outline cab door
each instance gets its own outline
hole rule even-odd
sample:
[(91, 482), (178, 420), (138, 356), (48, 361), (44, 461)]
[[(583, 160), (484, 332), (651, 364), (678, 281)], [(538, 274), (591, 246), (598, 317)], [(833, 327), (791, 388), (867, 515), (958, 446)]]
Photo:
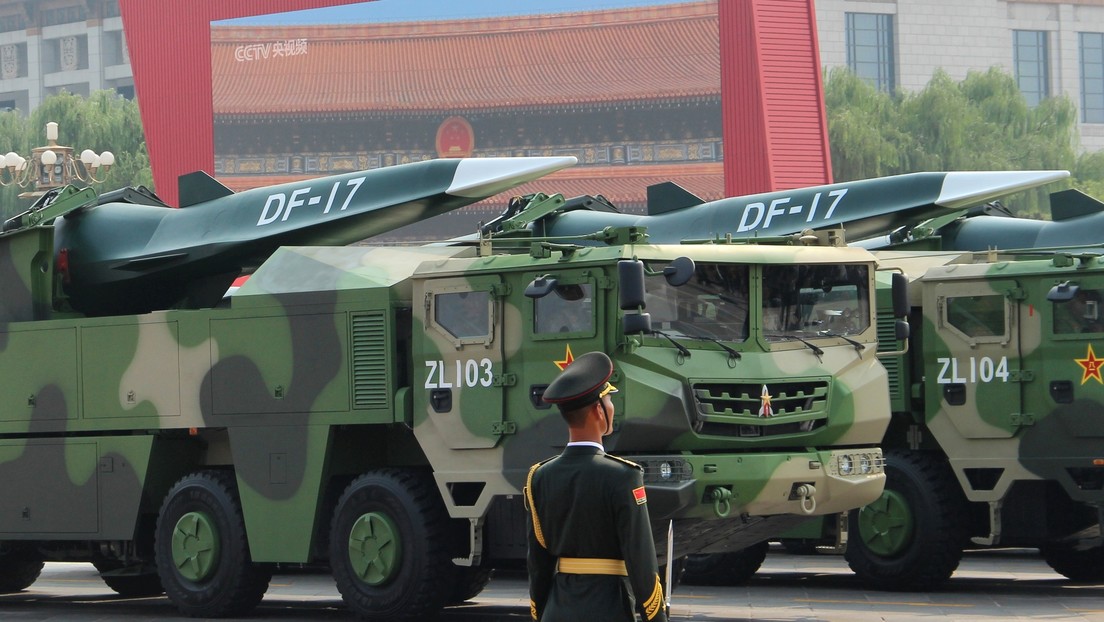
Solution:
[(1026, 378), (1021, 367), (1019, 324), (1021, 290), (1015, 281), (956, 280), (937, 284), (924, 295), (935, 298), (924, 302), (926, 320), (936, 329), (925, 334), (927, 404), (936, 405), (937, 411), (929, 407), (928, 417), (938, 414), (945, 415), (963, 438), (1010, 438), (1023, 423), (1021, 384)]
[(492, 448), (506, 431), (504, 421), (504, 389), (507, 384), (504, 368), (501, 280), (497, 275), (426, 280), (414, 285), (414, 298), (422, 303), (422, 331), (415, 330), (414, 389), (419, 393), (414, 399), (416, 433), (421, 436), (431, 431), (445, 446), (454, 449)]

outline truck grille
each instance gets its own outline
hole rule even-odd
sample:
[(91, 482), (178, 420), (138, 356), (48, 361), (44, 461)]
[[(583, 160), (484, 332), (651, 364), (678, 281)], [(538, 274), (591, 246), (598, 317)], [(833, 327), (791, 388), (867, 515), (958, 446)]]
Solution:
[[(696, 432), (707, 435), (754, 437), (806, 434), (827, 424), (829, 382), (825, 380), (805, 380), (762, 383), (715, 383), (701, 382), (692, 384), (692, 392), (697, 410)], [(764, 386), (768, 397), (764, 398)]]

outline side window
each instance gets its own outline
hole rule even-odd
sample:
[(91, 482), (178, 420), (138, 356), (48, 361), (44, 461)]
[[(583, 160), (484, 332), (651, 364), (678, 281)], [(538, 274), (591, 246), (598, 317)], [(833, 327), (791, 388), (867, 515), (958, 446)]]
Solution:
[(1053, 331), (1055, 335), (1082, 333), (1095, 333), (1104, 331), (1104, 325), (1101, 321), (1100, 306), (1104, 290), (1097, 290), (1080, 288), (1071, 300), (1063, 302), (1053, 302)]
[(590, 283), (559, 285), (553, 292), (534, 301), (534, 334), (544, 334), (593, 332), (594, 321), (592, 287)]
[(474, 338), (487, 338), (490, 334), (490, 297), (488, 291), (466, 291), (468, 292), (436, 293), (434, 300), (434, 321), (442, 328), (458, 339)]
[(946, 297), (946, 323), (968, 337), (984, 337), (1003, 336), (1006, 332), (1005, 298), (1002, 294), (954, 297)]

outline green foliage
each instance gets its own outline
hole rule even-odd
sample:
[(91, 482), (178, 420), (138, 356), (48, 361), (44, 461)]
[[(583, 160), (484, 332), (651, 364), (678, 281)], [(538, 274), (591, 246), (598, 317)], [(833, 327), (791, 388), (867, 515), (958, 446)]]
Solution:
[[(834, 180), (843, 181), (922, 171), (953, 170), (999, 170), (1074, 169), (1077, 163), (1077, 117), (1075, 105), (1065, 95), (1046, 99), (1034, 108), (1029, 107), (1012, 77), (995, 67), (984, 72), (971, 72), (957, 83), (940, 69), (923, 90), (913, 93), (883, 94), (845, 69), (831, 69), (825, 79), (825, 96)], [(1006, 199), (1006, 203), (1022, 216), (1038, 217), (1047, 213), (1047, 194), (1059, 188), (1052, 186)], [(1104, 173), (1104, 161), (1095, 166), (1085, 163), (1085, 172)], [(1104, 175), (1082, 178), (1104, 180)]]
[[(103, 183), (94, 185), (101, 192), (134, 185), (142, 185), (152, 188), (153, 179), (144, 137), (138, 105), (117, 95), (113, 90), (97, 91), (87, 98), (65, 92), (49, 97), (27, 117), (17, 111), (0, 112), (0, 151), (13, 151), (27, 157), (33, 147), (45, 145), (45, 127), (47, 122), (57, 122), (59, 126), (58, 144), (75, 147), (74, 157), (78, 158), (84, 149), (91, 149), (96, 152), (111, 151), (115, 157), (115, 164), (106, 175)], [(5, 219), (26, 209), (31, 205), (31, 199), (18, 199), (18, 194), (31, 189), (9, 186), (0, 189), (0, 209)], [(9, 179), (4, 172), (4, 182)]]

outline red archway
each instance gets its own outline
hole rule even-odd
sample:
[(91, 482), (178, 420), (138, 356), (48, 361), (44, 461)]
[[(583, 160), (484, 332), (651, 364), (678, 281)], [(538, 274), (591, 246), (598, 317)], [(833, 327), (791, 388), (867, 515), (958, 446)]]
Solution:
[[(832, 182), (813, 4), (812, 0), (718, 0), (721, 53), (725, 191), (729, 196)], [(171, 204), (178, 203), (177, 177), (198, 170), (214, 173), (214, 155), (210, 25), (212, 21), (356, 3), (361, 0), (119, 0), (156, 188), (159, 195)]]

